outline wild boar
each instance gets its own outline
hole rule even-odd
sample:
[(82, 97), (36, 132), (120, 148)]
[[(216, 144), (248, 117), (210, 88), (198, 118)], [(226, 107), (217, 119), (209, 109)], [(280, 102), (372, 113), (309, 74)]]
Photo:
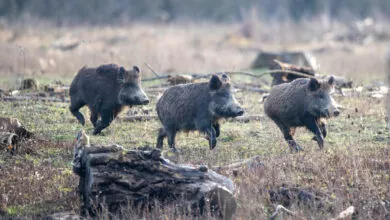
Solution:
[(325, 122), (325, 119), (334, 116), (338, 116), (340, 113), (338, 105), (331, 96), (331, 93), (334, 89), (334, 77), (329, 77), (331, 78), (319, 81), (314, 78), (309, 79), (305, 78), (297, 79), (289, 83), (286, 83), (274, 86), (264, 104), (264, 108), (266, 115), (270, 117), (277, 125), (283, 133), (285, 139), (291, 148), (297, 150), (297, 151), (302, 149), (295, 141), (293, 138), (296, 127), (305, 127), (316, 135), (313, 139), (317, 141), (320, 148), (323, 148), (324, 144), (324, 139), (327, 134)]
[(216, 137), (220, 135), (220, 128), (219, 119), (223, 118), (234, 117), (243, 115), (244, 111), (239, 105), (235, 99), (229, 77), (223, 73), (222, 77), (214, 74), (208, 82), (187, 84), (174, 86), (166, 90), (157, 103), (156, 110), (163, 127), (159, 130), (156, 148), (162, 148), (164, 138), (167, 137), (169, 146), (172, 150), (176, 150), (175, 145), (175, 136), (178, 131), (192, 131), (196, 130), (206, 134), (209, 144), (210, 149), (213, 149), (217, 143)]
[[(124, 106), (145, 105), (149, 103), (149, 99), (141, 87), (140, 76), (140, 69), (135, 65), (132, 70), (128, 70), (115, 64), (108, 64), (106, 65), (102, 65), (97, 68), (91, 68), (83, 67), (77, 74), (73, 80), (70, 87), (70, 96), (71, 100), (70, 111), (82, 125), (85, 125), (85, 121), (84, 117), (78, 110), (86, 104), (89, 108), (91, 113), (90, 120), (94, 127), (93, 135), (98, 134), (111, 123), (114, 118), (122, 111)], [(100, 121), (97, 120), (101, 117)]]

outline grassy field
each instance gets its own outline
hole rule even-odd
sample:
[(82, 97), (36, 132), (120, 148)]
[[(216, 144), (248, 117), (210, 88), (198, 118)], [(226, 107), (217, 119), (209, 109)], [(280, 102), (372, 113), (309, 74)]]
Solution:
[[(177, 147), (181, 153), (177, 163), (205, 164), (209, 166), (224, 165), (258, 155), (265, 165), (249, 170), (244, 170), (236, 176), (228, 173), (236, 185), (235, 195), (238, 205), (235, 219), (266, 219), (271, 215), (277, 204), (272, 202), (268, 191), (283, 186), (312, 190), (326, 195), (326, 207), (309, 207), (294, 200), (289, 208), (305, 219), (329, 219), (351, 205), (356, 207), (355, 219), (384, 219), (389, 207), (381, 203), (390, 200), (390, 150), (388, 146), (390, 135), (386, 128), (384, 98), (371, 98), (364, 94), (334, 97), (344, 108), (340, 116), (329, 121), (329, 134), (325, 141), (325, 150), (319, 150), (316, 142), (311, 140), (312, 134), (302, 128), (297, 131), (296, 138), (305, 150), (299, 153), (291, 153), (279, 130), (269, 118), (245, 123), (223, 121), (217, 148), (210, 152), (207, 141), (201, 133), (180, 133), (177, 137)], [(1, 38), (2, 55), (0, 88), (17, 88), (17, 82), (22, 77), (35, 77), (42, 85), (58, 79), (68, 85), (76, 71), (86, 64), (91, 66), (112, 62), (128, 66), (137, 64), (144, 69), (144, 78), (153, 75), (142, 63), (147, 62), (159, 72), (171, 70), (178, 72), (209, 72), (227, 70), (247, 70), (256, 55), (254, 51), (237, 50), (237, 43), (227, 42), (220, 43), (236, 26), (218, 26), (210, 24), (193, 24), (184, 27), (177, 25), (166, 26), (132, 25), (126, 28), (101, 28), (79, 27), (72, 29), (56, 29), (44, 26), (36, 30), (28, 29), (12, 42)], [(28, 154), (23, 152), (13, 157), (4, 153), (0, 154), (0, 194), (8, 198), (4, 206), (8, 216), (33, 216), (37, 218), (56, 211), (73, 210), (78, 213), (79, 200), (76, 194), (78, 179), (71, 171), (72, 152), (75, 135), (82, 127), (69, 112), (67, 103), (50, 103), (30, 101), (12, 102), (0, 101), (0, 113), (2, 117), (16, 117), (41, 139), (27, 143), (37, 152)], [(345, 45), (353, 49), (352, 53), (335, 50), (316, 56), (322, 72), (345, 76), (354, 80), (355, 84), (367, 84), (384, 79), (384, 43), (376, 43), (369, 45)], [(159, 121), (133, 122), (124, 122), (117, 120), (99, 136), (90, 136), (93, 144), (107, 144), (116, 143), (130, 149), (155, 146)], [(242, 91), (236, 91), (236, 97), (246, 111), (245, 115), (264, 115), (261, 94)], [(148, 105), (125, 111), (119, 116), (148, 114), (155, 115), (155, 103), (161, 93), (151, 92), (147, 94), (152, 102)], [(72, 51), (59, 51), (50, 46), (59, 38), (75, 38), (87, 42)], [(270, 40), (265, 48), (272, 49), (300, 48), (298, 43), (281, 48), (280, 42)], [(1, 29), (2, 36), (11, 35), (17, 28)], [(245, 82), (250, 79), (233, 76), (233, 83)], [(84, 128), (88, 134), (92, 134), (92, 126), (89, 120)], [(83, 107), (82, 113), (89, 119), (89, 112)], [(150, 87), (153, 83), (143, 83), (144, 88)], [(19, 49), (24, 48), (25, 61)], [(210, 34), (209, 29), (214, 29), (216, 33)], [(166, 142), (163, 153), (168, 151)], [(253, 45), (261, 44), (254, 40)]]

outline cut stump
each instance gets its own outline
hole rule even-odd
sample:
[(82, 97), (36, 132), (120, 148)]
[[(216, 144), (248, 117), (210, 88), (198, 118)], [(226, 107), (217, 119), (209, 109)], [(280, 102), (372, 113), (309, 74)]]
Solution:
[(177, 165), (163, 158), (159, 150), (143, 151), (124, 151), (121, 146), (115, 145), (107, 147), (83, 147), (77, 154), (73, 162), (73, 171), (80, 176), (79, 191), (83, 202), (82, 215), (98, 216), (104, 206), (111, 214), (120, 215), (123, 208), (131, 207), (133, 211), (140, 215), (146, 210), (152, 209), (158, 205), (173, 205), (181, 215), (194, 216), (205, 216), (209, 209), (212, 216), (222, 219), (231, 219), (236, 207), (236, 203), (233, 194), (234, 186), (231, 180), (203, 166)]

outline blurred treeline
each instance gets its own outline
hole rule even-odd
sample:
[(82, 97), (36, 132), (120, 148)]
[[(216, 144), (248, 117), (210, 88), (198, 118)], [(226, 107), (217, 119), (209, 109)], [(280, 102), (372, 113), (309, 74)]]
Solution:
[(51, 20), (55, 22), (59, 25), (64, 24), (77, 24), (81, 23), (88, 24), (109, 24), (121, 22), (136, 21), (161, 21), (165, 22), (182, 20), (197, 21), (206, 21), (227, 22), (238, 21), (246, 19), (251, 12), (256, 11), (256, 16), (260, 19), (266, 21), (277, 21), (289, 19), (295, 21), (300, 21), (304, 19), (308, 19), (319, 15), (323, 17), (344, 21), (351, 19), (358, 19), (366, 17), (378, 17), (382, 18), (390, 16), (390, 0), (111, 0), (0, 0), (0, 17), (8, 21), (13, 22), (18, 21), (23, 19), (27, 20), (31, 18)]

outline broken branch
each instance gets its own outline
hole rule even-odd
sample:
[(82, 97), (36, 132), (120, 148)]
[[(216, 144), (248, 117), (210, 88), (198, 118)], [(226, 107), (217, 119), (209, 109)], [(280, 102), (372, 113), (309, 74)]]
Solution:
[(297, 217), (297, 218), (301, 219), (305, 219), (304, 218), (297, 216), (296, 215), (296, 213), (288, 209), (281, 205), (277, 205), (275, 212), (271, 215), (269, 219), (271, 220), (275, 219), (280, 212), (284, 212), (291, 216)]
[(145, 65), (150, 69), (152, 73), (158, 77), (160, 77), (160, 76), (157, 72), (156, 73), (153, 69), (148, 63), (144, 62)]

